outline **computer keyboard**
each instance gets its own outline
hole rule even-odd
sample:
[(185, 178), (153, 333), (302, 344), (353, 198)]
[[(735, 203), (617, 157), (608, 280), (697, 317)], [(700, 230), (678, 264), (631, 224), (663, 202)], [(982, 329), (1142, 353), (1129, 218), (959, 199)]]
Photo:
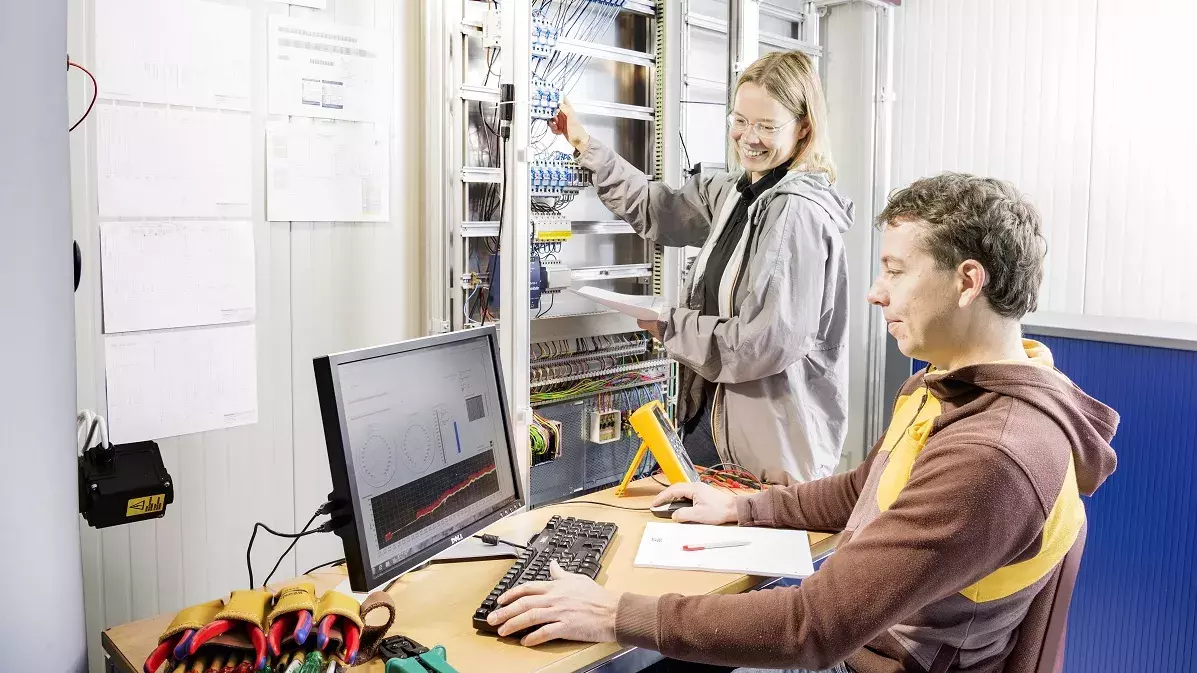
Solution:
[(549, 562), (555, 559), (567, 571), (584, 574), (595, 579), (601, 567), (601, 561), (617, 529), (615, 523), (594, 521), (554, 515), (537, 535), (533, 537), (524, 551), (485, 599), (473, 615), (473, 626), (479, 630), (494, 632), (498, 629), (487, 622), (488, 615), (498, 607), (497, 598), (511, 588), (532, 581), (549, 580)]

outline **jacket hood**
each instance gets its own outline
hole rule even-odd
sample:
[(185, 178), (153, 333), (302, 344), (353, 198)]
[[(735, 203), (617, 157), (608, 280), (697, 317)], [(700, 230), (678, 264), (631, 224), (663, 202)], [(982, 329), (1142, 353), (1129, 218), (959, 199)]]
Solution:
[(783, 194), (798, 195), (809, 200), (823, 209), (828, 215), (841, 234), (846, 232), (853, 222), (854, 206), (851, 200), (840, 194), (828, 180), (824, 173), (810, 173), (798, 171), (790, 171), (780, 182), (761, 196), (759, 202), (763, 204), (774, 197)]
[(923, 380), (937, 395), (952, 396), (972, 388), (979, 388), (1021, 400), (1051, 417), (1064, 432), (1071, 444), (1079, 490), (1086, 495), (1092, 495), (1115, 470), (1118, 460), (1110, 443), (1119, 423), (1119, 414), (1108, 406), (1088, 395), (1055, 368), (1051, 352), (1045, 345), (1032, 340), (1023, 340), (1029, 360), (976, 364), (948, 371), (929, 371)]

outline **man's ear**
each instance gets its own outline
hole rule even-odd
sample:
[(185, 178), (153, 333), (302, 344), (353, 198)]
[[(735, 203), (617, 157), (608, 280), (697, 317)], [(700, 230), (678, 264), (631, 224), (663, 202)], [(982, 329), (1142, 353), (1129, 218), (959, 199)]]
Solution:
[(970, 259), (961, 263), (957, 269), (957, 287), (959, 295), (958, 304), (959, 308), (965, 308), (983, 295), (983, 291), (988, 279), (988, 274), (985, 268), (978, 261)]

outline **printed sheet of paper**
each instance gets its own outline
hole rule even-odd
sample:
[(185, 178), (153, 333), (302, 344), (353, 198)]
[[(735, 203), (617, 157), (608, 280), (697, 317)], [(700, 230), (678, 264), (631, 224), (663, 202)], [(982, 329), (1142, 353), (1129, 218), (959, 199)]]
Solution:
[(255, 326), (251, 323), (151, 332), (143, 332), (105, 336), (105, 354), (108, 422), (111, 442), (122, 443), (167, 437), (256, 423), (258, 415), (256, 380), (256, 347)]
[(389, 219), (389, 145), (386, 127), (372, 124), (340, 122), (321, 122), (305, 123), (292, 121), (270, 123), (267, 134), (267, 217), (268, 221), (332, 221), (353, 222), (384, 221)]
[(269, 25), (269, 114), (315, 117), (359, 121), (384, 121), (388, 112), (386, 83), (391, 71), (385, 42), (377, 30), (293, 19), (276, 15), (271, 17)]
[(249, 8), (198, 0), (95, 0), (96, 74), (102, 98), (249, 111), (251, 92), (251, 13)]
[[(638, 567), (645, 567), (745, 574), (772, 577), (805, 578), (814, 573), (808, 534), (804, 531), (788, 529), (649, 522), (645, 527), (634, 563)], [(711, 543), (738, 544), (734, 546), (693, 551), (684, 551), (683, 546), (700, 546)]]
[(584, 286), (576, 289), (571, 288), (572, 292), (607, 307), (621, 312), (641, 320), (655, 321), (660, 319), (660, 311), (667, 306), (662, 296), (631, 295), (618, 293), (591, 286)]
[(209, 221), (205, 222), (108, 222), (100, 224), (104, 333), (114, 333), (251, 321), (255, 314), (255, 275), (253, 230), (250, 222)]
[(99, 216), (104, 217), (250, 217), (251, 192), (252, 136), (250, 115), (246, 113), (153, 108), (118, 103), (98, 107), (97, 171)]

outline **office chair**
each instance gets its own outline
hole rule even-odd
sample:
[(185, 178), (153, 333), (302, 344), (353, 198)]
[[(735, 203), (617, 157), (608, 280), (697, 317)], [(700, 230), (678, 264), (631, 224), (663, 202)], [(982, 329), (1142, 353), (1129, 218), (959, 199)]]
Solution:
[(1071, 549), (1066, 555), (1055, 575), (1033, 600), (1026, 617), (1021, 624), (1017, 642), (1006, 663), (1004, 673), (1061, 673), (1063, 669), (1068, 612), (1086, 540), (1087, 523), (1081, 530)]

